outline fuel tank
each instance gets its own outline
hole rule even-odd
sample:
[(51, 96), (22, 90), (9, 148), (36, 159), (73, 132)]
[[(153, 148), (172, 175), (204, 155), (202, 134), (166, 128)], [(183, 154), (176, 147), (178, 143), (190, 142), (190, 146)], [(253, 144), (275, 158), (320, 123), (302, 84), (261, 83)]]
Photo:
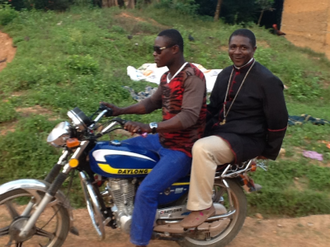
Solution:
[(135, 145), (132, 145), (118, 141), (105, 141), (103, 142), (98, 142), (90, 153), (89, 156), (89, 160), (92, 171), (96, 173), (105, 177), (123, 178), (144, 177), (151, 172), (152, 169), (160, 159), (157, 153), (139, 147)]

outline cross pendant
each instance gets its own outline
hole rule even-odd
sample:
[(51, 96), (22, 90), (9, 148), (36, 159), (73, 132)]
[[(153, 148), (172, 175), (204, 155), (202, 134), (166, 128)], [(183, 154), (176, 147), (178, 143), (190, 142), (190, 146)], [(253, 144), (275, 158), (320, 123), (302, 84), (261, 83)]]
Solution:
[(226, 119), (222, 119), (224, 120), (220, 122), (219, 125), (224, 125), (226, 123)]

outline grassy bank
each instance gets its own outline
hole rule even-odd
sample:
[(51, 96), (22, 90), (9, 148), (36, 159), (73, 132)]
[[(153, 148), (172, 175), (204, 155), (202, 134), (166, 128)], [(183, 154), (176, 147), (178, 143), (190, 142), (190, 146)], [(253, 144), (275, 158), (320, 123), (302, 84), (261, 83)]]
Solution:
[[(167, 28), (176, 28), (182, 33), (185, 41), (185, 56), (187, 61), (201, 64), (206, 68), (223, 68), (231, 64), (227, 54), (228, 35), (241, 26), (231, 26), (203, 18), (192, 17), (176, 12), (150, 6), (148, 9), (131, 11), (114, 8), (108, 9), (74, 8), (64, 13), (29, 11), (20, 12), (9, 24), (1, 27), (1, 31), (7, 33), (12, 37), (17, 50), (15, 58), (0, 74), (0, 92), (2, 100), (0, 104), (0, 131), (12, 126), (16, 131), (3, 134), (0, 139), (0, 148), (1, 164), (0, 183), (21, 177), (43, 178), (58, 157), (58, 151), (46, 144), (45, 138), (57, 122), (66, 119), (66, 111), (77, 106), (90, 115), (97, 108), (100, 101), (105, 101), (124, 106), (135, 102), (122, 86), (129, 86), (139, 92), (152, 83), (144, 82), (131, 82), (126, 73), (127, 66), (139, 67), (144, 63), (153, 62), (152, 51), (153, 42), (158, 32)], [(325, 146), (330, 140), (330, 125), (317, 126), (307, 123), (299, 126), (290, 126), (284, 141), (283, 147), (287, 152), (275, 162), (269, 162), (268, 173), (260, 169), (254, 175), (255, 181), (263, 185), (262, 193), (248, 195), (252, 212), (292, 216), (325, 213), (330, 213), (329, 183), (330, 171), (330, 149)], [(250, 26), (256, 35), (258, 48), (255, 55), (256, 59), (281, 78), (287, 87), (285, 94), (290, 115), (311, 114), (309, 115), (330, 120), (329, 61), (321, 54), (295, 47), (284, 38), (272, 35), (269, 31), (255, 26)], [(323, 154), (324, 161), (316, 161), (302, 157), (302, 150), (312, 150)], [(147, 116), (129, 116), (130, 119), (146, 122), (160, 120), (161, 115), (157, 112)], [(45, 114), (23, 114), (22, 109), (38, 106), (49, 111)], [(193, 43), (188, 40), (189, 33), (196, 39)], [(132, 39), (128, 39), (127, 35), (132, 35)], [(80, 203), (76, 197), (76, 206)]]

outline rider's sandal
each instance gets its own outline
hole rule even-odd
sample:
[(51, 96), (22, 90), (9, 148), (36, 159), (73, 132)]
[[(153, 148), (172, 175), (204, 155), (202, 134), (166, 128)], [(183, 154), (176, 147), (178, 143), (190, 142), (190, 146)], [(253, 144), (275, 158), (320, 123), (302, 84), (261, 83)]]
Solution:
[(205, 222), (205, 220), (215, 214), (215, 209), (213, 205), (209, 208), (204, 210), (198, 211), (191, 211), (191, 213), (180, 222), (180, 225), (185, 228), (191, 228), (196, 227), (200, 225)]

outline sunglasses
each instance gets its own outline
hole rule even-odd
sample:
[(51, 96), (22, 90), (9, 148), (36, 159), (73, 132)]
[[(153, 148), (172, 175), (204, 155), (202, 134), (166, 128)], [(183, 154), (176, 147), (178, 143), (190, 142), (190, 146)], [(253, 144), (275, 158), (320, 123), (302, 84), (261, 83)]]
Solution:
[(166, 48), (170, 48), (176, 45), (171, 45), (169, 46), (160, 47), (158, 46), (153, 46), (153, 50), (158, 54), (161, 54), (163, 50), (168, 49)]

